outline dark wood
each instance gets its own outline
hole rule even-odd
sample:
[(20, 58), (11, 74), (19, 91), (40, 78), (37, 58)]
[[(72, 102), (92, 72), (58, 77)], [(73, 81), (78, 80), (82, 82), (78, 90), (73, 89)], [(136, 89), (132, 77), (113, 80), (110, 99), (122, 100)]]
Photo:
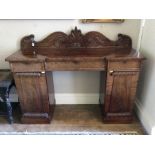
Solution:
[(76, 26), (75, 29), (70, 31), (72, 32), (68, 35), (62, 32), (55, 32), (51, 34), (41, 41), (37, 42), (34, 39), (34, 35), (30, 35), (25, 37), (21, 40), (21, 50), (24, 55), (33, 55), (37, 54), (50, 55), (53, 50), (65, 51), (71, 52), (79, 49), (81, 50), (83, 48), (88, 50), (94, 48), (93, 50), (96, 49), (103, 49), (107, 48), (112, 49), (127, 49), (123, 51), (125, 52), (129, 52), (131, 50), (132, 46), (132, 42), (130, 37), (126, 35), (120, 34), (118, 34), (118, 40), (116, 41), (112, 41), (110, 40), (102, 34), (98, 32), (94, 31), (89, 32), (84, 35), (81, 32), (81, 30), (78, 30)]
[[(50, 116), (53, 112), (55, 103), (53, 82), (49, 84), (47, 73), (56, 70), (86, 70), (101, 71), (100, 98), (100, 102), (102, 106), (101, 110), (103, 114), (103, 120), (106, 122), (127, 123), (132, 121), (132, 113), (138, 78), (142, 61), (144, 58), (132, 48), (132, 42), (130, 37), (119, 33), (117, 41), (112, 41), (99, 32), (93, 31), (83, 34), (76, 28), (68, 35), (62, 32), (54, 32), (44, 39), (38, 42), (34, 41), (34, 35), (30, 35), (21, 39), (21, 50), (13, 54), (6, 59), (10, 64), (11, 69), (14, 74), (14, 76), (21, 104), (23, 114), (22, 121), (24, 123), (50, 123)], [(49, 102), (48, 91), (53, 93), (52, 101), (53, 107), (50, 115), (49, 106), (50, 106)], [(49, 89), (51, 85), (52, 89)]]
[[(118, 120), (123, 123), (132, 121), (133, 106), (135, 97), (137, 84), (139, 75), (140, 61), (134, 60), (122, 61), (115, 59), (117, 60), (108, 60), (107, 71), (107, 76), (105, 96), (104, 112), (104, 121), (113, 122), (117, 122)], [(126, 64), (123, 67), (122, 63)]]
[(21, 104), (22, 114), (22, 122), (24, 123), (28, 123), (29, 121), (32, 123), (49, 123), (51, 118), (50, 117), (50, 113), (49, 102), (47, 86), (46, 82), (46, 78), (45, 73), (35, 72), (17, 72), (19, 73), (14, 73), (14, 77), (17, 87), (18, 94), (19, 96), (19, 100)]

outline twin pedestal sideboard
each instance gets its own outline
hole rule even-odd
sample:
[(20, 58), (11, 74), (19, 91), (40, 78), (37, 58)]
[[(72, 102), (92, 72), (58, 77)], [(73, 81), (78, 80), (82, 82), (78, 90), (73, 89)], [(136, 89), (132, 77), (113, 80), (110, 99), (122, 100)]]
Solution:
[[(107, 123), (128, 123), (132, 122), (134, 101), (135, 97), (137, 84), (139, 76), (142, 60), (145, 59), (132, 48), (132, 41), (130, 37), (122, 34), (118, 34), (118, 38), (116, 41), (112, 41), (99, 32), (93, 31), (83, 34), (75, 26), (75, 30), (71, 30), (70, 34), (66, 34), (62, 32), (54, 32), (41, 41), (36, 42), (34, 39), (34, 35), (27, 36), (21, 39), (21, 47), (20, 51), (14, 53), (5, 59), (10, 63), (10, 67), (13, 74), (19, 98), (22, 114), (21, 119), (22, 123), (50, 123), (54, 110), (55, 103), (53, 81), (49, 81), (47, 76), (48, 72), (57, 71), (100, 71), (100, 93), (99, 102), (103, 116), (103, 121)], [(49, 89), (54, 96), (49, 100)]]

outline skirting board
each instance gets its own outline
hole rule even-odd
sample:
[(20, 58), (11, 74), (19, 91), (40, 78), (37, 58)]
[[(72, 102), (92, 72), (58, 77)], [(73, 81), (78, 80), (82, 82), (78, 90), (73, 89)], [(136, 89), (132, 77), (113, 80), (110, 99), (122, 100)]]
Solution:
[(153, 133), (153, 126), (155, 129), (154, 125), (154, 122), (152, 121), (153, 117), (145, 110), (146, 109), (142, 107), (142, 103), (139, 101), (140, 100), (136, 98), (135, 101), (136, 108), (138, 117), (147, 133), (148, 134), (152, 135), (153, 134), (155, 134), (155, 133)]
[(56, 104), (99, 104), (99, 94), (66, 94), (60, 93), (62, 94), (55, 94)]
[[(90, 93), (86, 94), (87, 93), (83, 94), (74, 94), (72, 93), (68, 94), (62, 93), (60, 94), (55, 94), (56, 104), (99, 104), (99, 94), (96, 93), (92, 94), (88, 94)], [(18, 96), (15, 94), (11, 94), (10, 97), (11, 102), (18, 102)], [(49, 95), (50, 99), (52, 96), (50, 93)]]

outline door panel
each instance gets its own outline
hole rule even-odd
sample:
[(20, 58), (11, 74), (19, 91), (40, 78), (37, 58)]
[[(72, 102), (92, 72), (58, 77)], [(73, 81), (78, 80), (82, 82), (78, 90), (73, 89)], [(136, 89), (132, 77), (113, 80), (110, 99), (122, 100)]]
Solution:
[(31, 72), (29, 73), (14, 73), (14, 77), (16, 85), (20, 103), (23, 116), (26, 117), (30, 118), (33, 117), (38, 119), (40, 117), (45, 117), (47, 118), (50, 111), (50, 108), (48, 94), (46, 78), (45, 73), (35, 72)]
[[(127, 122), (132, 119), (132, 114), (134, 102), (136, 91), (137, 83), (139, 75), (139, 69), (132, 68), (132, 64), (130, 67), (131, 62), (130, 61), (128, 69), (126, 64), (124, 69), (123, 66), (121, 62), (121, 70), (117, 69), (111, 68), (111, 66), (115, 66), (115, 62), (118, 66), (119, 64), (119, 60), (117, 63), (116, 59), (113, 63), (113, 61), (109, 61), (108, 64), (107, 72), (106, 87), (105, 97), (104, 110), (104, 120), (111, 121), (120, 122), (118, 121)], [(134, 63), (137, 64), (138, 62)]]
[(137, 77), (137, 72), (116, 72), (112, 75), (113, 77), (112, 88), (110, 96), (110, 101), (108, 109), (109, 109), (108, 111), (112, 113), (115, 113), (120, 112), (118, 113), (125, 112), (131, 112), (132, 110), (133, 95), (136, 93), (132, 91), (136, 90), (135, 89), (134, 79)]

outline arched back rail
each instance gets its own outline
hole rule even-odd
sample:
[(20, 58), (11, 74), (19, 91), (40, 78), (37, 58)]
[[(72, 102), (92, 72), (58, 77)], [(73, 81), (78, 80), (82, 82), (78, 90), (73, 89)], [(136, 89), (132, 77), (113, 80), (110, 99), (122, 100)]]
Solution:
[(118, 34), (118, 39), (115, 41), (113, 41), (109, 39), (101, 33), (96, 31), (92, 31), (85, 33), (87, 34), (82, 34), (80, 29), (79, 31), (76, 26), (69, 34), (67, 34), (63, 32), (55, 32), (51, 34), (44, 39), (38, 42), (34, 40), (34, 35), (32, 35), (26, 36), (21, 39), (21, 50), (24, 55), (30, 55), (37, 54), (50, 55), (50, 53), (57, 51), (76, 51), (74, 50), (80, 51), (82, 50), (83, 52), (86, 48), (87, 52), (90, 48), (90, 50), (95, 49), (93, 50), (99, 49), (103, 51), (109, 49), (120, 49), (125, 51), (123, 52), (128, 52), (131, 50), (132, 46), (132, 41), (130, 37), (126, 35), (122, 34)]

